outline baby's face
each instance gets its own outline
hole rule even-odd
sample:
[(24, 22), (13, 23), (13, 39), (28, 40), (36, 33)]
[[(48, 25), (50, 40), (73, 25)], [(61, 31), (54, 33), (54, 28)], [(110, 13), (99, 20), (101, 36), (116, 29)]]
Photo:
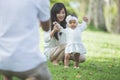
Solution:
[(77, 27), (77, 22), (74, 20), (70, 20), (69, 23), (69, 27), (73, 29)]

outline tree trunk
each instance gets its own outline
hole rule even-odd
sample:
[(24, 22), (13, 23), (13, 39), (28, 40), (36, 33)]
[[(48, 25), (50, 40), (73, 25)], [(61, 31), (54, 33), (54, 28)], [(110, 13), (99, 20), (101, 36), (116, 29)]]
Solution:
[(93, 11), (94, 13), (94, 0), (89, 0), (88, 12), (88, 16), (89, 22), (87, 23), (92, 24), (93, 24), (94, 20), (93, 13), (94, 15)]
[(106, 9), (105, 8), (106, 12), (106, 23), (107, 29), (109, 32), (113, 32), (112, 26), (113, 28), (112, 21), (112, 12), (111, 14), (110, 9), (112, 5), (113, 0), (112, 2), (112, 0), (108, 0), (107, 2), (106, 0), (106, 7), (105, 5)]
[(119, 33), (120, 33), (120, 0), (118, 0), (117, 7), (118, 5), (118, 10), (117, 23), (116, 32)]
[(94, 8), (95, 6), (94, 11), (93, 17), (94, 15), (94, 21), (95, 27), (105, 31), (107, 31), (105, 20), (103, 6), (104, 8), (104, 0), (94, 0), (94, 4), (95, 4)]

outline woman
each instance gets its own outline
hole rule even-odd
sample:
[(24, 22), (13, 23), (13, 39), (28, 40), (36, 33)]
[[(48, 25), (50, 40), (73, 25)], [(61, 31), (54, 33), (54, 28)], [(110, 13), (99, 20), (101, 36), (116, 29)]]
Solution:
[[(63, 3), (58, 3), (54, 4), (51, 10), (51, 31), (50, 31), (46, 33), (45, 32), (44, 39), (45, 43), (44, 45), (44, 49), (45, 49), (44, 53), (50, 60), (53, 64), (54, 65), (58, 65), (58, 61), (61, 60), (65, 59), (64, 58), (64, 53), (66, 41), (66, 37), (65, 33), (61, 33), (60, 31), (60, 27), (57, 25), (56, 25), (52, 23), (57, 22), (59, 23), (61, 27), (65, 29), (66, 27), (66, 23), (65, 18), (66, 20), (67, 13), (66, 9)], [(85, 60), (84, 55), (82, 58), (79, 59), (83, 59), (79, 61), (83, 61)], [(70, 56), (72, 57), (70, 59), (74, 60), (74, 56)]]

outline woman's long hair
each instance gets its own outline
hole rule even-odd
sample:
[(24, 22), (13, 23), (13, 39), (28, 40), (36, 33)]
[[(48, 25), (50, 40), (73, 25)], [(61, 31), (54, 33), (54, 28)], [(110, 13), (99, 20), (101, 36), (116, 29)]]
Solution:
[[(58, 3), (54, 4), (51, 10), (51, 29), (52, 31), (54, 27), (53, 23), (54, 21), (58, 21), (56, 14), (58, 14), (64, 7), (65, 13), (65, 17), (63, 21), (59, 23), (63, 28), (66, 28), (66, 23), (65, 18), (66, 20), (67, 13), (66, 9), (63, 3)], [(54, 37), (58, 40), (59, 40), (58, 36), (58, 32), (55, 32)]]

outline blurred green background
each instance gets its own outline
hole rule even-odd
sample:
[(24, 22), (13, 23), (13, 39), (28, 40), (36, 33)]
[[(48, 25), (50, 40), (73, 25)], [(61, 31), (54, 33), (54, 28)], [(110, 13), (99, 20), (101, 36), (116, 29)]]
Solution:
[(69, 14), (75, 14), (78, 16), (80, 23), (82, 20), (82, 18), (83, 16), (87, 16), (89, 20), (89, 25), (93, 25), (89, 28), (92, 28), (93, 30), (93, 28), (101, 30), (107, 32), (120, 34), (120, 0), (50, 0), (51, 4), (51, 8), (52, 7), (54, 3), (59, 2), (65, 3), (64, 4), (67, 9), (68, 13)]

